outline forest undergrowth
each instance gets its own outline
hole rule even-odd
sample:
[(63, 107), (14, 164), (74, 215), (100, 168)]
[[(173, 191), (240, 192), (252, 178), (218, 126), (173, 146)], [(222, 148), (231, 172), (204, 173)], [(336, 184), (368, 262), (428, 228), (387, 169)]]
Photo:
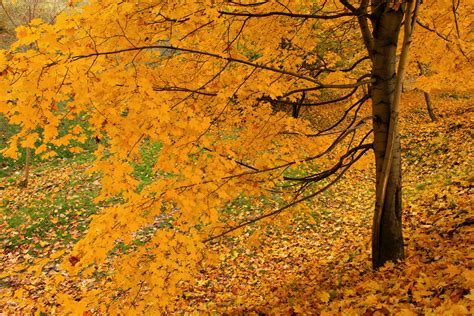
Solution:
[[(268, 227), (254, 239), (251, 226), (210, 245), (221, 260), (217, 266), (203, 267), (196, 284), (182, 284), (182, 294), (169, 309), (170, 313), (196, 312), (201, 313), (212, 312), (234, 314), (298, 314), (411, 315), (432, 314), (469, 315), (474, 310), (473, 233), (472, 193), (474, 180), (472, 147), (474, 109), (471, 98), (455, 94), (439, 94), (432, 98), (439, 121), (431, 122), (425, 109), (422, 93), (410, 92), (403, 96), (401, 126), (404, 178), (404, 229), (406, 260), (397, 264), (389, 264), (378, 271), (372, 271), (370, 261), (370, 233), (373, 213), (374, 185), (373, 165), (361, 162), (336, 185), (313, 201), (314, 211), (312, 218), (294, 216), (286, 228)], [(96, 177), (85, 173), (88, 163), (77, 158), (36, 165), (28, 189), (20, 188), (21, 172), (0, 177), (0, 311), (4, 314), (26, 313), (46, 308), (61, 315), (61, 306), (55, 306), (55, 296), (62, 292), (74, 294), (79, 301), (82, 288), (100, 287), (108, 278), (101, 276), (85, 280), (69, 278), (59, 265), (59, 261), (86, 230), (89, 216), (101, 209), (92, 202), (100, 187)], [(51, 278), (61, 282), (63, 288), (52, 288), (48, 285)], [(247, 207), (244, 201), (234, 207)], [(127, 251), (119, 246), (116, 251)], [(290, 216), (284, 213), (277, 216)]]

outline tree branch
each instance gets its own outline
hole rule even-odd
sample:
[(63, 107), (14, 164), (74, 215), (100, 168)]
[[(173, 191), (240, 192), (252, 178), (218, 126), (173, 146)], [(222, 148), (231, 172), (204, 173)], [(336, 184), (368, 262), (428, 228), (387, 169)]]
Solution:
[(198, 94), (208, 96), (217, 96), (217, 94), (216, 92), (212, 92), (200, 91), (200, 89), (191, 89), (183, 87), (174, 87), (170, 86), (168, 87), (154, 87), (153, 90), (159, 92), (163, 91), (182, 92), (189, 92), (194, 94)]
[(332, 175), (338, 171), (341, 167), (345, 167), (344, 161), (349, 157), (358, 151), (362, 149), (369, 149), (373, 148), (373, 143), (368, 144), (360, 145), (351, 149), (341, 156), (338, 162), (331, 168), (316, 174), (298, 178), (292, 177), (284, 177), (283, 179), (289, 181), (314, 182), (318, 182)]
[(370, 148), (366, 148), (343, 169), (332, 181), (319, 190), (302, 198), (292, 202), (274, 211), (257, 217), (238, 225), (227, 230), (217, 235), (210, 237), (203, 241), (205, 243), (209, 242), (224, 236), (234, 231), (249, 225), (257, 222), (261, 220), (278, 214), (302, 202), (309, 200), (323, 192), (329, 188), (337, 182), (353, 164), (359, 160)]
[(357, 9), (358, 15), (358, 21), (364, 42), (365, 45), (368, 53), (371, 60), (373, 59), (373, 54), (374, 40), (370, 30), (370, 28), (368, 24), (367, 12), (369, 0), (362, 0), (361, 4), (358, 10)]
[[(163, 49), (174, 50), (179, 51), (185, 53), (198, 54), (216, 58), (219, 59), (242, 64), (250, 66), (259, 69), (266, 70), (282, 74), (291, 76), (320, 85), (322, 84), (320, 82), (312, 78), (296, 73), (279, 69), (264, 65), (250, 62), (245, 60), (231, 57), (224, 56), (214, 53), (196, 50), (195, 49), (183, 48), (178, 47), (169, 45), (150, 45), (146, 46), (134, 47), (105, 52), (96, 52), (84, 55), (80, 55), (72, 56), (70, 60), (75, 61), (86, 58), (100, 56), (119, 54), (127, 52), (138, 51), (150, 49)], [(341, 87), (341, 85), (326, 86), (328, 87), (337, 88)]]
[(417, 24), (422, 27), (422, 28), (427, 30), (427, 31), (435, 33), (436, 35), (447, 42), (452, 43), (452, 41), (446, 36), (440, 33), (434, 29), (430, 28), (430, 27), (423, 23), (418, 19), (416, 20), (416, 24)]
[[(300, 106), (320, 106), (328, 104), (335, 103), (342, 101), (348, 98), (354, 94), (358, 89), (358, 87), (355, 87), (351, 92), (339, 98), (326, 101), (324, 101), (313, 103), (302, 103), (299, 101), (295, 102), (295, 101), (282, 100), (278, 100), (272, 99), (269, 97), (264, 97), (260, 99), (266, 101), (267, 101), (273, 104), (283, 104), (290, 105), (297, 104)], [(309, 90), (304, 90), (303, 93), (307, 92)], [(310, 89), (313, 90), (315, 89)]]
[(264, 17), (281, 16), (294, 18), (313, 19), (327, 20), (340, 18), (343, 17), (352, 17), (357, 15), (353, 13), (344, 12), (336, 14), (328, 15), (301, 14), (298, 14), (286, 12), (277, 12), (255, 13), (233, 12), (219, 11), (218, 12), (223, 15), (224, 15), (255, 18)]

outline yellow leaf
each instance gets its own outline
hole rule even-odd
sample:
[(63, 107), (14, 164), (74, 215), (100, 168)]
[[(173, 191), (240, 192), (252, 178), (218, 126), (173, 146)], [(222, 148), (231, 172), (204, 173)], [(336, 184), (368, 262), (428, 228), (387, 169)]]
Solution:
[(470, 289), (470, 293), (466, 295), (465, 294), (465, 298), (467, 298), (473, 301), (474, 301), (474, 289)]
[(20, 26), (16, 28), (16, 31), (18, 39), (23, 39), (27, 37), (29, 33), (27, 27), (23, 26)]
[(330, 294), (327, 292), (320, 292), (318, 295), (319, 299), (324, 303), (328, 303), (330, 299)]
[(40, 146), (36, 148), (35, 153), (35, 154), (39, 154), (47, 150), (47, 146), (45, 144), (41, 144)]
[(26, 137), (26, 139), (21, 142), (22, 147), (29, 148), (34, 148), (35, 144), (35, 143), (38, 139), (39, 138), (39, 134), (37, 133), (32, 133)]
[(41, 156), (42, 159), (47, 159), (52, 157), (57, 156), (57, 153), (53, 151), (50, 151), (42, 155)]
[(399, 315), (402, 316), (414, 316), (418, 315), (418, 314), (408, 309), (401, 309)]
[(69, 151), (73, 153), (79, 153), (83, 152), (83, 149), (79, 147), (73, 147), (69, 148)]
[(456, 305), (451, 306), (449, 310), (450, 314), (452, 313), (452, 315), (469, 315), (470, 313), (466, 306), (460, 304), (456, 304)]
[(43, 20), (39, 18), (34, 18), (36, 19), (32, 19), (30, 22), (30, 25), (34, 26), (38, 26), (42, 24), (43, 24)]
[(25, 291), (25, 290), (21, 288), (17, 290), (16, 289), (14, 296), (14, 297), (20, 299), (18, 298), (23, 298)]
[(370, 305), (374, 305), (378, 303), (379, 300), (378, 299), (376, 295), (372, 294), (368, 295), (365, 299), (366, 304), (370, 306)]
[(5, 150), (2, 151), (3, 156), (14, 159), (17, 159), (19, 157), (17, 148), (15, 147), (10, 147)]
[(462, 273), (463, 277), (465, 278), (467, 282), (470, 286), (474, 286), (474, 271), (465, 269)]
[(450, 277), (456, 276), (456, 275), (460, 274), (461, 270), (457, 266), (450, 264), (449, 264), (447, 268), (444, 271), (448, 273)]
[(6, 54), (2, 51), (0, 51), (0, 73), (4, 71), (7, 67), (7, 61), (5, 55)]
[(83, 130), (81, 126), (79, 125), (77, 125), (73, 127), (71, 131), (73, 135), (74, 134), (76, 135), (79, 134), (83, 131)]

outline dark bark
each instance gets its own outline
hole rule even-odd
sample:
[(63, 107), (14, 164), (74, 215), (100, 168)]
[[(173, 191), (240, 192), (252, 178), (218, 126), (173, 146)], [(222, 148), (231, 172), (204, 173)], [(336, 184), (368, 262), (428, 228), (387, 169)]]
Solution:
[[(434, 112), (431, 101), (430, 94), (427, 92), (423, 91), (426, 105), (428, 114), (429, 114), (431, 121), (433, 122), (437, 121), (437, 118)], [(420, 62), (418, 62), (418, 67), (422, 76), (426, 74), (427, 70), (427, 67), (425, 66)]]
[[(374, 81), (371, 88), (373, 105), (372, 105), (374, 120), (374, 149), (376, 161), (376, 201), (382, 194), (382, 188), (383, 166), (386, 153), (389, 127), (396, 82), (396, 51), (403, 13), (401, 9), (395, 10), (386, 8), (388, 2), (381, 0), (372, 0), (373, 32), (374, 44), (372, 53), (373, 59), (373, 67), (372, 76)], [(372, 253), (373, 268), (378, 268), (388, 261), (396, 261), (404, 257), (402, 227), (401, 178), (400, 143), (397, 129), (395, 133), (395, 143), (392, 154), (393, 159), (390, 168), (388, 182), (383, 203), (380, 221), (374, 219)]]
[(434, 113), (431, 101), (430, 94), (426, 92), (424, 92), (424, 96), (427, 108), (428, 113), (432, 122), (438, 121), (437, 120), (437, 118), (435, 114)]
[(303, 91), (300, 101), (301, 102), (296, 103), (292, 105), (292, 117), (297, 118), (299, 117), (299, 114), (305, 98), (305, 92)]

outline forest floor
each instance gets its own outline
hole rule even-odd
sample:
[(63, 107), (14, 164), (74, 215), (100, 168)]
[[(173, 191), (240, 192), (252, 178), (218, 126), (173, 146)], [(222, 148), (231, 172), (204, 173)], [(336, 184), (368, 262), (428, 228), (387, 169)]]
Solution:
[[(170, 312), (212, 312), (234, 314), (299, 314), (410, 315), (435, 314), (468, 315), (474, 312), (474, 278), (473, 265), (474, 215), (472, 211), (473, 171), (473, 125), (474, 107), (470, 98), (454, 94), (439, 94), (432, 98), (439, 121), (431, 123), (425, 109), (422, 94), (411, 92), (404, 95), (401, 123), (404, 179), (404, 228), (406, 259), (397, 265), (389, 264), (378, 271), (372, 271), (370, 261), (370, 236), (374, 196), (373, 165), (357, 167), (329, 191), (314, 200), (315, 222), (296, 221), (285, 229), (271, 230), (262, 235), (259, 246), (250, 245), (247, 234), (228, 238), (212, 246), (221, 259), (219, 266), (204, 269), (198, 277), (197, 284), (183, 286), (183, 295), (177, 299)], [(89, 216), (101, 209), (92, 202), (99, 189), (99, 183), (95, 176), (85, 173), (89, 163), (87, 157), (79, 156), (74, 159), (52, 161), (34, 166), (28, 189), (20, 188), (21, 172), (5, 174), (0, 179), (0, 315), (34, 312), (39, 306), (54, 304), (56, 289), (48, 288), (48, 279), (63, 276), (57, 263), (60, 258), (51, 258), (51, 254), (63, 248), (67, 253), (87, 228)], [(65, 281), (72, 292), (76, 288), (72, 281)], [(37, 272), (27, 266), (34, 261)]]

